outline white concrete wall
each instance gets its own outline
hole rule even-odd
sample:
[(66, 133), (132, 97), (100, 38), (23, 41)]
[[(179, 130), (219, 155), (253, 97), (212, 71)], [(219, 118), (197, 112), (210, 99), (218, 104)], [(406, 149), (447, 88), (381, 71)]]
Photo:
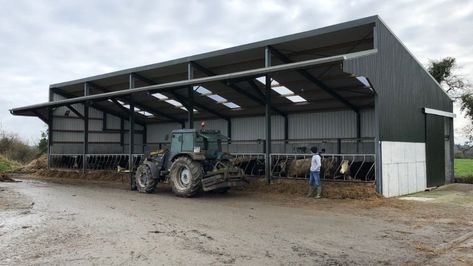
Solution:
[(409, 194), (425, 190), (426, 188), (426, 152), (425, 143), (393, 142), (384, 141), (381, 143), (382, 157), (382, 194), (386, 197), (391, 197)]

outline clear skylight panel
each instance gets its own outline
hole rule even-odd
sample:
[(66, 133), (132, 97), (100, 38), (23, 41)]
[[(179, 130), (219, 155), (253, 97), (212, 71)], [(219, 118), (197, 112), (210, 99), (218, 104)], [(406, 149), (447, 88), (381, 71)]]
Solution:
[[(290, 96), (295, 94), (293, 91), (277, 82), (276, 80), (272, 80), (271, 83), (271, 89), (279, 94), (279, 95), (284, 96)], [(265, 84), (265, 77), (258, 77), (257, 80), (262, 83)]]
[(168, 97), (160, 93), (155, 93), (151, 95), (159, 99), (160, 100), (167, 100), (168, 98)]
[(146, 111), (140, 111), (140, 113), (147, 117), (154, 117), (154, 115)]
[(297, 103), (306, 102), (308, 101), (304, 98), (298, 95), (293, 95), (295, 96), (286, 96), (287, 99), (294, 103)]
[(240, 108), (242, 107), (237, 104), (233, 102), (227, 102), (222, 104), (231, 109), (242, 109)]
[(195, 91), (202, 95), (207, 96), (212, 94), (212, 92), (204, 87), (200, 86), (198, 86), (194, 88)]
[[(183, 106), (179, 107), (179, 108), (185, 111), (189, 111), (188, 110), (186, 107)], [(196, 113), (199, 111), (195, 109), (194, 110), (193, 108), (193, 112)]]
[(272, 86), (272, 88), (271, 89), (276, 92), (282, 96), (287, 96), (294, 95), (294, 92), (286, 87), (281, 85), (276, 85), (278, 86)]
[(165, 100), (166, 102), (172, 105), (174, 105), (174, 106), (179, 108), (182, 107), (182, 104), (177, 101), (172, 99), (167, 99), (169, 100)]
[(259, 77), (255, 79), (257, 80), (263, 84), (266, 84), (266, 77), (265, 76), (261, 76), (263, 77)]
[(221, 96), (216, 94), (214, 94), (206, 96), (217, 102), (218, 103), (223, 103), (227, 102), (227, 98), (226, 100), (225, 98)]

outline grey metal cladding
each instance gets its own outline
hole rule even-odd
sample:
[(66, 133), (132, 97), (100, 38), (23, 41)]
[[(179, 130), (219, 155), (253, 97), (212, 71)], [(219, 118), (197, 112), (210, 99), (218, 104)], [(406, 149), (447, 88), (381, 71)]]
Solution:
[(71, 142), (82, 143), (84, 138), (83, 139), (84, 133), (82, 132), (54, 132), (53, 135), (53, 143), (56, 142)]
[(121, 119), (119, 117), (108, 114), (106, 114), (106, 128), (109, 129), (120, 129), (121, 127)]
[(338, 112), (308, 113), (289, 115), (289, 139), (295, 139), (320, 138), (352, 138), (356, 137), (356, 114), (352, 111), (342, 111)]
[(157, 143), (166, 142), (165, 138), (166, 134), (167, 136), (172, 130), (181, 128), (181, 124), (177, 123), (161, 123), (157, 124), (151, 124), (147, 125), (147, 133), (146, 135), (147, 139), (147, 143)]
[(372, 109), (364, 109), (360, 111), (361, 117), (361, 137), (375, 137), (375, 115), (374, 108)]
[[(134, 125), (135, 130), (143, 130), (144, 128), (143, 126), (135, 123), (135, 127)], [(128, 130), (129, 128), (129, 121), (124, 121), (124, 129)]]
[[(289, 122), (289, 139), (302, 139), (331, 138), (356, 138), (356, 114), (351, 111), (337, 111), (335, 112), (323, 112), (292, 114), (288, 116)], [(260, 116), (258, 117), (251, 117), (235, 118), (231, 119), (232, 123), (232, 140), (249, 140), (264, 139), (265, 130), (264, 125), (264, 117)], [(182, 126), (177, 123), (160, 123), (147, 125), (147, 143), (156, 143), (165, 142), (165, 135), (170, 133), (173, 129), (177, 129)], [(361, 125), (362, 137), (374, 137), (374, 109), (365, 109), (361, 111)], [(279, 139), (284, 139), (284, 118), (280, 116), (272, 116), (272, 138), (276, 140)], [(213, 119), (211, 120), (204, 120), (206, 124), (205, 129), (217, 129), (227, 136), (227, 121), (220, 119)], [(201, 119), (193, 124), (195, 128), (200, 128)]]
[(82, 120), (73, 118), (59, 117), (54, 117), (53, 120), (53, 130), (84, 130), (84, 124)]
[(89, 133), (89, 142), (109, 143), (111, 142), (114, 143), (119, 143), (120, 141), (120, 134), (116, 133)]
[[(249, 140), (264, 139), (265, 137), (264, 116), (260, 116), (258, 117), (254, 117), (236, 118), (232, 119), (232, 140)], [(271, 122), (272, 138), (275, 139), (284, 139), (284, 118), (280, 116), (272, 116)]]
[[(123, 147), (118, 144), (112, 143), (102, 143), (98, 144), (94, 143), (89, 143), (89, 154), (118, 154), (123, 153)], [(53, 144), (51, 147), (51, 154), (74, 154), (81, 155), (83, 150), (83, 143), (60, 143), (58, 144)]]
[(370, 80), (377, 94), (377, 100), (376, 111), (378, 116), (379, 130), (379, 140), (388, 141), (425, 142), (425, 117), (421, 108), (426, 107), (452, 112), (453, 106), (451, 99), (446, 95), (438, 84), (419, 63), (379, 18), (375, 30), (377, 48), (378, 52), (373, 55), (346, 60), (343, 65), (344, 71), (365, 76)]
[[(142, 146), (143, 144), (143, 138), (142, 134), (135, 133), (134, 136), (134, 143), (135, 145), (139, 145)], [(126, 133), (124, 135), (124, 144), (128, 144), (129, 143), (129, 139), (128, 135), (130, 134)]]
[[(325, 112), (309, 113), (293, 114), (289, 115), (289, 139), (300, 139), (323, 138), (356, 138), (357, 131), (356, 126), (356, 113), (352, 111), (337, 111), (335, 112)], [(372, 128), (374, 124), (374, 109), (365, 109), (361, 111), (361, 137), (374, 137), (374, 128)]]

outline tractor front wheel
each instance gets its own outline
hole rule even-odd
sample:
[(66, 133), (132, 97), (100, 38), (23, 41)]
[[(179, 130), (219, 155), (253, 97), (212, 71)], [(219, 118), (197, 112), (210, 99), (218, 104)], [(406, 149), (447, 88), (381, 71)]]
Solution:
[(145, 164), (138, 166), (135, 176), (135, 178), (136, 186), (138, 191), (144, 193), (152, 193), (155, 189), (158, 182), (158, 180), (154, 178), (153, 178), (151, 170), (149, 166)]
[(170, 170), (170, 176), (172, 188), (173, 192), (178, 196), (183, 197), (192, 197), (201, 191), (202, 187), (202, 179), (204, 175), (204, 171), (202, 166), (200, 162), (193, 160), (187, 157), (178, 157), (172, 164)]

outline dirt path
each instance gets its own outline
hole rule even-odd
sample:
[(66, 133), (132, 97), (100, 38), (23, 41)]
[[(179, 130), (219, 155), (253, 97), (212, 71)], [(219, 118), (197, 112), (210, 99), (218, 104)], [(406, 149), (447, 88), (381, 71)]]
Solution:
[(207, 195), (192, 199), (177, 198), (165, 189), (150, 195), (128, 191), (125, 187), (117, 185), (92, 184), (76, 181), (72, 184), (62, 184), (33, 180), (26, 180), (20, 183), (0, 183), (0, 265), (32, 264), (163, 265), (220, 265), (225, 264), (248, 265), (347, 265), (412, 264), (429, 262), (468, 265), (470, 258), (462, 253), (471, 247), (470, 238), (455, 244), (443, 255), (438, 248), (466, 235), (473, 226), (472, 208), (467, 206), (455, 207), (427, 202), (321, 200), (317, 201), (303, 198), (286, 198), (275, 195), (239, 192), (231, 192), (225, 195)]

